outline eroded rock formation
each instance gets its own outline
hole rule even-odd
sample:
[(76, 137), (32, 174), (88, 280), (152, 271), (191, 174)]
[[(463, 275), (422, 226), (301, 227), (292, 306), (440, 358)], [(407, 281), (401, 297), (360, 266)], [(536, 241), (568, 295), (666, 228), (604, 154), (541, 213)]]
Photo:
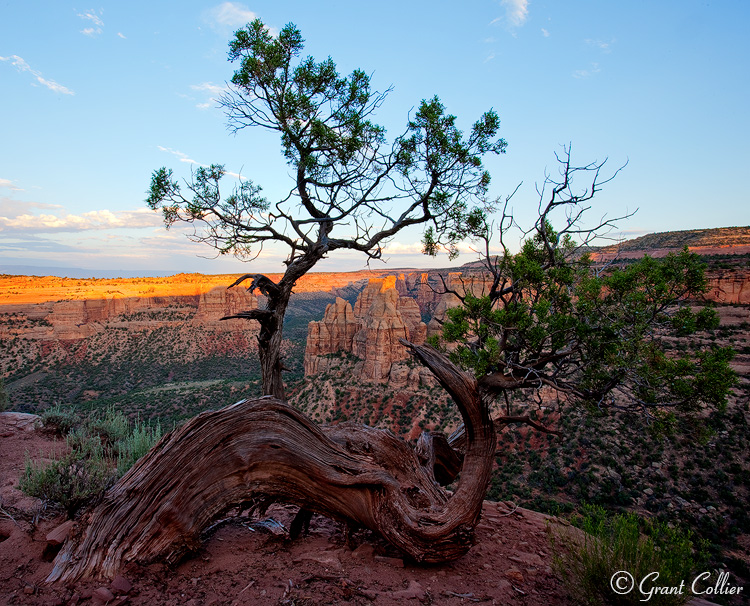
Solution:
[(309, 322), (305, 362), (305, 371), (308, 376), (327, 370), (329, 362), (325, 355), (340, 352), (350, 352), (360, 359), (355, 372), (359, 378), (378, 381), (387, 380), (390, 376), (393, 365), (407, 358), (406, 348), (398, 342), (400, 338), (419, 344), (424, 343), (428, 329), (422, 321), (419, 307), (414, 299), (399, 295), (399, 283), (405, 291), (405, 280), (401, 277), (389, 276), (370, 280), (353, 307), (347, 302), (339, 298), (326, 309), (325, 316), (320, 322)]
[(327, 370), (327, 360), (324, 356), (341, 351), (352, 352), (354, 336), (362, 325), (355, 317), (351, 304), (338, 296), (335, 302), (327, 306), (323, 319), (318, 322), (309, 322), (305, 358), (304, 362), (306, 375), (312, 375)]
[[(223, 286), (217, 286), (199, 296), (197, 311), (193, 320), (197, 322), (212, 323), (219, 322), (222, 317), (230, 316), (249, 309), (257, 308), (258, 304), (257, 297), (242, 288), (227, 288)], [(238, 323), (246, 322), (241, 320), (227, 320), (227, 322)]]
[(750, 271), (734, 270), (715, 270), (707, 272), (707, 277), (709, 281), (709, 290), (707, 293), (707, 297), (712, 300), (722, 303), (735, 304), (750, 304)]

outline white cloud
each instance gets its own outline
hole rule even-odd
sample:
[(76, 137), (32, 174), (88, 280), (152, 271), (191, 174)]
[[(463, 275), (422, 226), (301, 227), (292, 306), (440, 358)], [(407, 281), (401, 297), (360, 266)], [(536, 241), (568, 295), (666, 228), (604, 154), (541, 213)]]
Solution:
[(73, 232), (119, 228), (141, 228), (161, 225), (162, 221), (161, 216), (146, 208), (129, 211), (117, 211), (101, 210), (85, 212), (78, 215), (72, 214), (35, 214), (26, 213), (15, 216), (0, 216), (0, 232), (13, 233)]
[(216, 85), (210, 82), (206, 82), (196, 85), (191, 85), (190, 88), (197, 91), (207, 91), (213, 95), (218, 96), (227, 90), (225, 86)]
[(592, 63), (590, 69), (577, 70), (572, 74), (574, 78), (581, 79), (588, 78), (600, 72), (601, 70), (598, 63)]
[(20, 201), (5, 197), (0, 197), (0, 216), (11, 217), (17, 217), (20, 215), (29, 213), (31, 209), (37, 208), (44, 209), (62, 209), (60, 205), (35, 202)]
[[(210, 165), (202, 164), (192, 159), (186, 154), (182, 152), (158, 145), (157, 148), (161, 151), (171, 154), (178, 158), (180, 162), (182, 162), (203, 167), (207, 167)], [(227, 175), (243, 181), (248, 179), (237, 172), (225, 171), (226, 176)]]
[(104, 24), (100, 16), (99, 16), (102, 12), (100, 9), (98, 16), (96, 12), (96, 11), (92, 9), (83, 13), (79, 13), (76, 15), (80, 18), (91, 22), (91, 26), (80, 31), (85, 35), (93, 37), (93, 36), (101, 34), (103, 30)]
[(227, 92), (227, 87), (214, 84), (210, 82), (206, 82), (199, 84), (189, 86), (194, 91), (207, 93), (210, 95), (207, 100), (196, 104), (199, 109), (208, 109), (217, 105), (218, 99), (223, 93)]
[(0, 178), (0, 188), (5, 188), (9, 189), (13, 191), (25, 191), (15, 185), (14, 185), (12, 181), (7, 179)]
[(28, 72), (33, 75), (36, 80), (41, 84), (54, 92), (57, 92), (63, 94), (72, 95), (76, 94), (72, 90), (51, 80), (48, 80), (42, 77), (41, 72), (33, 69), (31, 67), (24, 59), (16, 55), (12, 55), (8, 57), (4, 57), (0, 56), (0, 61), (9, 61), (20, 72)]
[(224, 2), (208, 11), (209, 18), (215, 24), (223, 26), (243, 26), (257, 18), (257, 15), (242, 4), (234, 2)]
[(169, 148), (164, 147), (160, 145), (156, 147), (161, 151), (169, 153), (177, 157), (181, 162), (198, 165), (198, 162), (188, 157), (185, 153)]
[(505, 18), (509, 25), (515, 27), (520, 27), (525, 23), (528, 17), (528, 6), (529, 0), (501, 0), (500, 4), (505, 8), (506, 14)]
[(550, 35), (549, 31), (544, 28), (541, 28), (541, 30), (542, 34), (545, 38), (550, 36)]
[(608, 42), (597, 39), (587, 39), (583, 41), (589, 45), (593, 46), (599, 49), (604, 53), (611, 53), (611, 48), (615, 41), (615, 38)]
[(126, 39), (126, 36), (120, 32), (118, 32), (117, 35), (119, 37), (122, 39)]

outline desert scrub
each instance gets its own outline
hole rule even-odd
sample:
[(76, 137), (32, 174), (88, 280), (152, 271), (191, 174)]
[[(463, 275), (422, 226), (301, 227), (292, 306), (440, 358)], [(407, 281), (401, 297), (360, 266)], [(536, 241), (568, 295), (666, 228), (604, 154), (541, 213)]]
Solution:
[[(707, 558), (704, 546), (695, 550), (690, 534), (668, 527), (666, 523), (645, 520), (632, 513), (608, 516), (603, 508), (596, 506), (583, 506), (582, 514), (573, 519), (574, 527), (552, 532), (553, 567), (563, 581), (577, 603), (589, 605), (618, 605), (641, 604), (647, 598), (649, 604), (661, 606), (675, 606), (687, 603), (691, 596), (689, 589), (694, 575)], [(619, 586), (623, 593), (615, 593), (610, 582), (616, 573), (627, 573)], [(684, 580), (681, 593), (649, 593), (652, 587), (680, 588)], [(659, 577), (652, 582), (647, 581), (640, 587), (641, 580), (657, 572)], [(626, 592), (628, 583), (633, 578), (636, 585)]]
[(64, 426), (70, 428), (66, 437), (68, 453), (49, 462), (35, 462), (27, 457), (24, 473), (19, 482), (19, 488), (25, 493), (49, 503), (61, 506), (71, 519), (82, 507), (95, 504), (108, 488), (156, 444), (163, 434), (160, 423), (152, 426), (138, 420), (132, 425), (122, 413), (112, 408), (107, 409), (103, 417), (94, 417), (84, 420), (71, 411), (62, 411), (58, 408), (50, 413), (50, 419), (64, 419), (65, 423), (55, 423), (58, 430)]
[(24, 473), (19, 482), (20, 491), (49, 503), (60, 505), (71, 519), (85, 505), (95, 502), (116, 480), (116, 472), (105, 457), (104, 450), (98, 441), (91, 440), (74, 447), (65, 455), (48, 463), (34, 462), (27, 457)]
[(81, 424), (82, 420), (74, 410), (67, 408), (63, 408), (58, 402), (55, 405), (44, 411), (41, 415), (41, 419), (44, 427), (50, 429), (59, 435), (64, 436), (71, 432), (77, 426)]
[(8, 409), (9, 405), (9, 397), (6, 388), (4, 380), (2, 376), (0, 376), (0, 412), (4, 412)]
[(144, 423), (137, 420), (131, 431), (122, 439), (116, 443), (117, 459), (117, 469), (119, 477), (123, 475), (143, 456), (159, 441), (163, 434), (161, 426), (158, 422), (153, 426)]

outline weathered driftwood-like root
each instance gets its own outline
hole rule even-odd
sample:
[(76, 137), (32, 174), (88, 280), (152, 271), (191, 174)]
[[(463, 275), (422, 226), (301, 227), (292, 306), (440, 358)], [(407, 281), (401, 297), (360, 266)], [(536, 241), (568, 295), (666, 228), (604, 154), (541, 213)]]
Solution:
[(434, 480), (429, 443), (422, 452), (422, 461), (406, 443), (386, 431), (348, 423), (322, 428), (285, 403), (269, 397), (240, 402), (218, 411), (203, 413), (166, 436), (111, 489), (91, 515), (85, 528), (65, 544), (47, 581), (66, 581), (87, 576), (113, 577), (126, 562), (175, 561), (198, 546), (200, 534), (219, 514), (236, 504), (249, 501), (291, 503), (339, 520), (354, 522), (375, 531), (418, 562), (441, 562), (458, 558), (470, 548), (488, 479), (494, 448), (494, 433), (486, 409), (479, 400), (474, 379), (456, 368), (432, 348), (411, 346), (414, 354), (429, 366), (455, 399), (464, 417), (467, 436), (459, 485), (451, 497)]

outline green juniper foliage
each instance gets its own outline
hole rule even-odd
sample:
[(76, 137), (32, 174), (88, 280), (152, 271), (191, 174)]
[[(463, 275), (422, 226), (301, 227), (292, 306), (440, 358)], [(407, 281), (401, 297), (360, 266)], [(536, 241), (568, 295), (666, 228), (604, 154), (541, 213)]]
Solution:
[(227, 93), (220, 98), (231, 131), (237, 132), (247, 127), (266, 129), (279, 134), (281, 154), (291, 169), (290, 193), (278, 201), (264, 198), (261, 187), (248, 178), (227, 187), (225, 167), (217, 164), (195, 170), (190, 179), (180, 181), (166, 166), (153, 172), (146, 202), (153, 209), (161, 209), (167, 227), (182, 221), (196, 226), (190, 237), (213, 247), (220, 253), (252, 261), (268, 243), (281, 243), (288, 251), (284, 276), (277, 282), (258, 274), (247, 274), (251, 290), (259, 289), (267, 298), (267, 309), (250, 311), (240, 316), (261, 323), (259, 345), (264, 393), (284, 398), (280, 347), (283, 320), (295, 282), (336, 249), (358, 251), (373, 260), (381, 257), (385, 243), (404, 229), (415, 225), (423, 230), (425, 251), (432, 254), (443, 246), (455, 257), (459, 242), (468, 235), (467, 227), (483, 214), (490, 178), (482, 163), (485, 155), (504, 153), (507, 143), (497, 136), (500, 121), (495, 111), (486, 111), (465, 133), (437, 97), (422, 100), (413, 115), (406, 119), (404, 131), (388, 142), (384, 128), (374, 122), (374, 115), (391, 90), (375, 91), (366, 72), (358, 69), (343, 77), (330, 57), (323, 61), (303, 56), (304, 42), (298, 28), (289, 23), (275, 37), (259, 19), (236, 32), (229, 45), (229, 60), (238, 65)]
[(705, 266), (698, 256), (685, 250), (662, 259), (644, 258), (626, 266), (596, 267), (589, 254), (581, 254), (570, 235), (557, 233), (546, 217), (516, 255), (508, 252), (491, 261), (489, 275), (494, 282), (488, 293), (481, 296), (466, 291), (460, 306), (448, 310), (443, 329), (444, 341), (458, 343), (450, 355), (454, 362), (474, 372), (488, 391), (553, 389), (559, 394), (603, 408), (611, 406), (639, 410), (652, 417), (657, 409), (668, 409), (676, 414), (695, 413), (705, 406), (722, 411), (737, 377), (728, 365), (734, 355), (731, 348), (709, 347), (697, 352), (664, 353), (663, 339), (670, 334), (681, 335), (717, 327), (719, 318), (709, 306), (693, 312), (687, 300), (699, 297), (706, 291)]

